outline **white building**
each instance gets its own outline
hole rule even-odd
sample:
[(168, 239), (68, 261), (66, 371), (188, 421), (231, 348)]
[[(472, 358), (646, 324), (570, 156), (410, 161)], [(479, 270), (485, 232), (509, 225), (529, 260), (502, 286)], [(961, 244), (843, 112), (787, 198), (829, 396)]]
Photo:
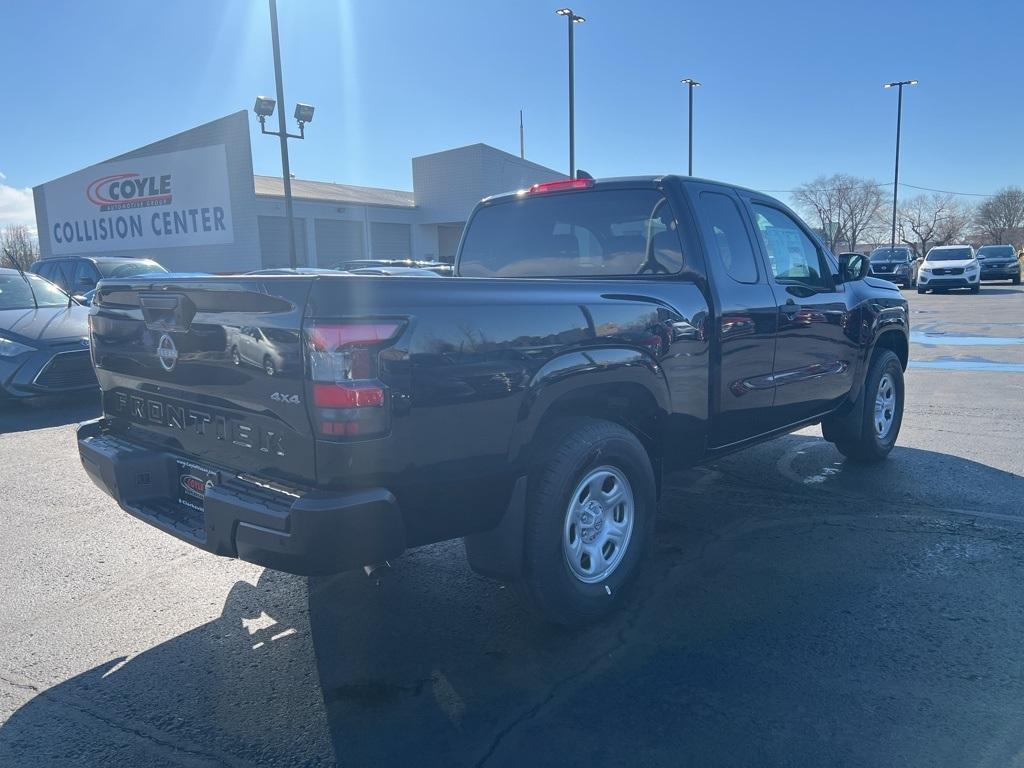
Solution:
[[(240, 111), (33, 188), (41, 256), (110, 255), (153, 258), (172, 271), (237, 272), (288, 265), (287, 231), (281, 178), (253, 175), (248, 112)], [(331, 267), (348, 260), (409, 258), (452, 261), (466, 220), (475, 202), (488, 195), (527, 187), (534, 183), (566, 178), (563, 174), (482, 143), (413, 158), (413, 191), (403, 191), (292, 179), (297, 254), (300, 265)]]

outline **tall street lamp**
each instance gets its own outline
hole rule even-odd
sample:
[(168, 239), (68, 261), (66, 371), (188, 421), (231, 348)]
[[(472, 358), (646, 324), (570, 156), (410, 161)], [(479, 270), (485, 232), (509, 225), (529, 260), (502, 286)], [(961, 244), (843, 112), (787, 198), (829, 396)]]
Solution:
[(569, 8), (562, 8), (556, 11), (557, 15), (566, 17), (568, 24), (568, 98), (569, 120), (569, 178), (576, 178), (574, 138), (574, 24), (585, 22), (585, 18), (576, 14)]
[(688, 86), (688, 175), (693, 176), (693, 91), (695, 87), (700, 87), (701, 83), (691, 78), (684, 78), (681, 83)]
[(895, 234), (896, 230), (899, 171), (901, 125), (903, 90), (904, 86), (910, 86), (918, 84), (918, 80), (906, 80), (887, 83), (882, 87), (889, 89), (894, 87), (898, 87), (898, 107), (896, 141), (895, 170), (893, 196), (892, 223), (890, 249), (895, 248)]
[(273, 115), (275, 108), (275, 100), (261, 96), (256, 99), (254, 110), (259, 120), (262, 133), (279, 137), (282, 161), (282, 175), (284, 190), (286, 215), (288, 227), (289, 265), (293, 269), (298, 266), (296, 253), (290, 169), (287, 138), (304, 139), (304, 126), (313, 120), (314, 106), (297, 102), (293, 116), (299, 124), (299, 134), (291, 134), (287, 132), (284, 104), (283, 79), (282, 75), (276, 0), (269, 0), (277, 100), (282, 105), (278, 115), (279, 131), (268, 131), (265, 126), (266, 118)]

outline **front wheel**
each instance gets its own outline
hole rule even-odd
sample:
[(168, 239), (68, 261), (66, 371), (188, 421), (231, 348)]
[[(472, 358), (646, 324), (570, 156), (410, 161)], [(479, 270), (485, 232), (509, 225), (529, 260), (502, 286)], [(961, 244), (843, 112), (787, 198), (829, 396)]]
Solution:
[(919, 294), (923, 294), (926, 292), (926, 288), (919, 285), (917, 287), (917, 293)]
[(830, 435), (839, 451), (849, 459), (862, 462), (876, 462), (884, 460), (894, 447), (901, 426), (904, 406), (904, 382), (902, 366), (896, 354), (890, 350), (879, 350), (874, 356), (864, 383), (864, 388), (856, 406), (860, 408), (858, 429), (845, 430), (838, 428), (836, 433)]
[(1021, 283), (1021, 279), (1020, 274), (1012, 279), (1012, 284), (1015, 285), (1020, 285)]
[(970, 292), (973, 294), (978, 294), (980, 291), (980, 284), (972, 286), (971, 285)]
[(604, 616), (620, 603), (624, 590), (637, 576), (652, 536), (657, 503), (654, 470), (646, 450), (634, 434), (618, 424), (587, 419), (576, 421), (557, 431), (529, 478), (527, 517), (525, 523), (523, 577), (518, 587), (529, 606), (546, 621), (566, 625), (581, 625)]

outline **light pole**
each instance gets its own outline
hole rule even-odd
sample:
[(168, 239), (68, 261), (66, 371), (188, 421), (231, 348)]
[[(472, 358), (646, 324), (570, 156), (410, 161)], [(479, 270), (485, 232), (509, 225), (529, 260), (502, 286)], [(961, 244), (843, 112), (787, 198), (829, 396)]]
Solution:
[(693, 91), (695, 87), (700, 87), (701, 83), (691, 78), (685, 78), (680, 82), (688, 86), (688, 175), (693, 176)]
[(576, 174), (575, 159), (574, 134), (574, 24), (585, 22), (585, 18), (576, 14), (569, 8), (562, 8), (556, 11), (557, 15), (566, 17), (568, 24), (568, 99), (569, 121), (569, 177), (574, 179)]
[(898, 104), (894, 182), (893, 197), (892, 223), (890, 249), (890, 254), (895, 246), (895, 234), (896, 230), (899, 175), (900, 141), (901, 133), (902, 99), (903, 90), (904, 86), (910, 86), (918, 84), (918, 80), (907, 80), (887, 83), (883, 87), (887, 89), (894, 87), (898, 87)]
[(304, 139), (304, 126), (313, 120), (314, 106), (297, 102), (294, 114), (299, 126), (300, 134), (291, 134), (287, 132), (284, 110), (284, 96), (278, 28), (277, 7), (276, 0), (269, 0), (273, 52), (275, 72), (277, 103), (281, 103), (281, 109), (278, 114), (279, 131), (267, 131), (264, 121), (274, 113), (275, 101), (266, 97), (257, 97), (254, 107), (254, 111), (258, 117), (262, 134), (279, 136), (282, 161), (282, 175), (284, 190), (286, 215), (288, 226), (289, 264), (292, 269), (298, 267), (296, 255), (290, 169), (287, 138)]

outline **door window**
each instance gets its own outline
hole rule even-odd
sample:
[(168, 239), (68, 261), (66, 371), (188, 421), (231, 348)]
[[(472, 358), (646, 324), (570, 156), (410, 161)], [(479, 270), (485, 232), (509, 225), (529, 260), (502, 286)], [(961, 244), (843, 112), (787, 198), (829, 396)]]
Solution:
[(753, 208), (757, 228), (767, 255), (771, 272), (777, 283), (806, 285), (818, 289), (828, 289), (832, 287), (830, 271), (821, 249), (817, 246), (793, 218), (779, 209), (754, 203)]
[(74, 285), (75, 291), (87, 291), (92, 289), (96, 286), (97, 278), (96, 271), (90, 262), (84, 260), (79, 262), (74, 274)]
[(702, 192), (699, 197), (700, 215), (711, 257), (722, 263), (729, 276), (738, 282), (751, 284), (758, 282), (758, 273), (754, 253), (748, 233), (735, 202), (725, 194), (710, 192)]

